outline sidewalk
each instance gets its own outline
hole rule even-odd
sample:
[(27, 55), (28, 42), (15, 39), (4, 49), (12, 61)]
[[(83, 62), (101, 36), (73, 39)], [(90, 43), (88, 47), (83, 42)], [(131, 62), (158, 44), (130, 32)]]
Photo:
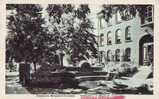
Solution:
[(6, 71), (6, 76), (9, 77), (15, 76), (19, 76), (19, 72), (10, 72)]

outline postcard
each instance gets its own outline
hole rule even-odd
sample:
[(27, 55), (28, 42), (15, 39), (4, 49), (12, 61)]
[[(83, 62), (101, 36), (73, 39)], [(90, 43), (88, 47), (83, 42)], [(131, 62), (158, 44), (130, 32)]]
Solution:
[(148, 98), (158, 99), (159, 86), (158, 73), (158, 60), (157, 56), (158, 50), (158, 23), (158, 10), (159, 1), (155, 0), (143, 0), (139, 1), (135, 0), (90, 0), (84, 1), (76, 0), (37, 0), (33, 1), (29, 0), (3, 0), (1, 3), (0, 13), (1, 12), (1, 34), (0, 50), (1, 56), (0, 60), (1, 68), (1, 95), (2, 99), (19, 98), (58, 98), (97, 99), (132, 99), (137, 98), (150, 99)]

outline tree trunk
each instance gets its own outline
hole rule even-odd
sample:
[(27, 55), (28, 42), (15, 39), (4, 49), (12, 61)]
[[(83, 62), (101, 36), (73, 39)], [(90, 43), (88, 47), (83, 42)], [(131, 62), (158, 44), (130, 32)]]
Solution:
[(63, 66), (63, 60), (64, 54), (62, 53), (60, 53), (60, 64), (62, 68)]
[(36, 62), (33, 62), (34, 68), (35, 73), (36, 71)]

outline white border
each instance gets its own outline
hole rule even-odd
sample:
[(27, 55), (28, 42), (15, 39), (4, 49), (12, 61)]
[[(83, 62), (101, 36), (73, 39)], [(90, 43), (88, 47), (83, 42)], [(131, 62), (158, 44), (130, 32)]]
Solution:
[[(125, 95), (125, 99), (159, 99), (159, 62), (159, 58), (157, 58), (159, 54), (159, 49), (158, 51), (159, 45), (159, 39), (158, 35), (159, 29), (159, 15), (158, 11), (159, 7), (159, 0), (1, 0), (0, 3), (0, 56), (1, 54), (0, 61), (0, 98), (3, 99), (8, 99), (27, 98), (34, 98), (32, 99), (41, 98), (47, 98), (45, 99), (52, 98), (56, 98), (54, 97), (36, 97), (36, 95), (26, 94), (10, 95), (6, 95), (5, 92), (5, 43), (6, 27), (5, 22), (6, 24), (6, 18), (5, 13), (6, 15), (5, 5), (8, 4), (19, 4), (23, 3), (28, 4), (49, 4), (62, 3), (81, 4), (93, 4), (97, 5), (102, 4), (154, 4), (155, 9), (154, 18), (154, 49), (155, 47), (154, 52), (154, 87), (155, 85), (154, 91), (154, 95)], [(80, 99), (80, 95), (76, 95), (76, 97), (57, 97), (63, 99), (68, 99), (75, 98)]]

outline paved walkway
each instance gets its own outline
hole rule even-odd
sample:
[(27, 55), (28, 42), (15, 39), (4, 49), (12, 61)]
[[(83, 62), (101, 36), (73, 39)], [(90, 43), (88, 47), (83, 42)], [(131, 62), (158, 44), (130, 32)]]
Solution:
[(22, 86), (19, 82), (19, 73), (17, 72), (10, 72), (6, 73), (6, 94), (28, 94), (29, 93), (26, 88)]
[(6, 72), (6, 76), (19, 76), (19, 72)]

